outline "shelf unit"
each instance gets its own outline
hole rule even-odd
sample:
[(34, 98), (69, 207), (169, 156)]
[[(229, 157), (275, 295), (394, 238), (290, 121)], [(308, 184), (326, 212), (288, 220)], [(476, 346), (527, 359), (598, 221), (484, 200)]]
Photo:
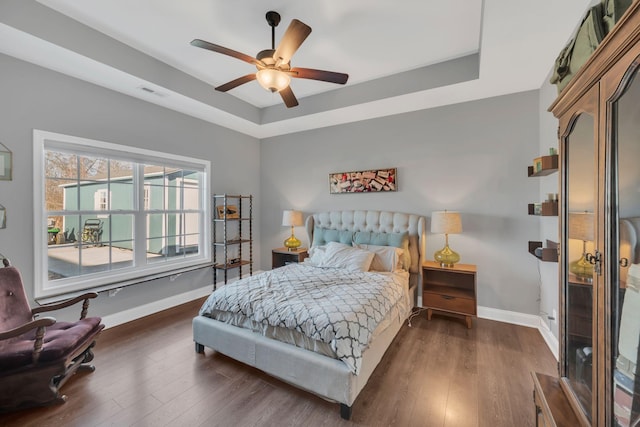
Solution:
[[(546, 247), (543, 247), (543, 242), (537, 241), (529, 241), (529, 253), (530, 253), (537, 258), (542, 261), (549, 262), (558, 262), (558, 243), (550, 240), (546, 240)], [(539, 255), (535, 252), (537, 248), (542, 248), (541, 254)]]
[(528, 176), (531, 177), (545, 176), (553, 173), (558, 171), (558, 154), (543, 156), (539, 158), (540, 160), (540, 168), (537, 168), (533, 165), (528, 167)]
[[(540, 157), (534, 160), (534, 165), (528, 166), (528, 177), (539, 177), (549, 175), (558, 171), (559, 163), (559, 158), (558, 154), (554, 154)], [(543, 242), (539, 241), (528, 241), (528, 251), (541, 261), (548, 262), (558, 262), (558, 243), (546, 239), (546, 247), (543, 246)], [(536, 216), (558, 216), (559, 212), (559, 204), (557, 200), (548, 200), (540, 203), (540, 209), (536, 210), (536, 204), (532, 203), (528, 204), (528, 214)], [(542, 251), (536, 254), (537, 248), (542, 248)]]
[[(218, 273), (222, 272), (224, 284), (228, 282), (230, 270), (238, 269), (238, 277), (242, 279), (244, 266), (249, 266), (249, 275), (253, 274), (253, 253), (252, 218), (253, 214), (252, 205), (252, 195), (239, 195), (219, 194), (213, 196), (213, 223), (212, 227), (214, 284), (215, 291), (218, 280)], [(246, 250), (248, 245), (248, 255)]]
[(546, 201), (541, 203), (541, 208), (538, 214), (535, 211), (535, 203), (528, 204), (528, 214), (538, 216), (558, 216), (558, 210), (559, 212), (558, 205), (559, 205), (557, 201)]

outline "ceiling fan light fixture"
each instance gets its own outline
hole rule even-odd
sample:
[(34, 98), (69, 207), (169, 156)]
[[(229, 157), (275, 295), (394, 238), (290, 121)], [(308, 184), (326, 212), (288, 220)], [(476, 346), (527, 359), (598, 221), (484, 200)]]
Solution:
[(261, 86), (267, 90), (274, 92), (279, 92), (289, 86), (291, 80), (289, 75), (285, 73), (275, 69), (269, 68), (264, 69), (260, 70), (256, 73), (256, 78)]

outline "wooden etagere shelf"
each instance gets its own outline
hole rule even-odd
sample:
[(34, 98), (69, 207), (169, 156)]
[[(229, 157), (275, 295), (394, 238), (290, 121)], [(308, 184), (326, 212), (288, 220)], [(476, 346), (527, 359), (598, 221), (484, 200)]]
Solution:
[(252, 205), (252, 196), (219, 194), (213, 196), (213, 254), (214, 286), (215, 290), (218, 280), (218, 273), (222, 272), (224, 284), (228, 282), (229, 270), (238, 269), (238, 277), (242, 279), (244, 266), (249, 266), (249, 275), (253, 274), (252, 225), (253, 210)]

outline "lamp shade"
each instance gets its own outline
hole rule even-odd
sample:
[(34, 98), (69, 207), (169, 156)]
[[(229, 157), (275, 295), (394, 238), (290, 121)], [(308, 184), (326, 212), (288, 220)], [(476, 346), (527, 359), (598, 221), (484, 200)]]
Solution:
[(432, 213), (431, 224), (431, 232), (437, 234), (458, 234), (462, 232), (461, 218), (459, 212), (451, 211), (436, 211)]
[(261, 70), (256, 73), (256, 77), (260, 85), (264, 88), (272, 92), (278, 92), (285, 88), (289, 86), (290, 80), (290, 76), (278, 70), (274, 69), (267, 68)]
[(594, 241), (594, 217), (593, 213), (585, 212), (581, 213), (569, 213), (568, 224), (568, 238), (585, 241)]
[(285, 210), (283, 213), (282, 226), (303, 226), (303, 215), (301, 211), (289, 210)]

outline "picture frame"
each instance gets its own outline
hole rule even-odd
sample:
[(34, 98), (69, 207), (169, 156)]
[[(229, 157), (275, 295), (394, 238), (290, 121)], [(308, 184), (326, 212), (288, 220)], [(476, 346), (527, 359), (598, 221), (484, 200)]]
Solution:
[(376, 169), (347, 172), (337, 172), (329, 174), (329, 186), (330, 194), (359, 193), (382, 192), (393, 192), (397, 191), (397, 168), (384, 168), (382, 169)]
[(226, 208), (226, 216), (225, 213), (225, 206), (223, 205), (219, 205), (221, 206), (216, 206), (216, 211), (218, 220), (219, 219), (239, 219), (239, 214), (237, 206), (233, 205), (227, 205)]
[(4, 144), (0, 143), (0, 180), (4, 180), (8, 181), (12, 180), (12, 153)]

